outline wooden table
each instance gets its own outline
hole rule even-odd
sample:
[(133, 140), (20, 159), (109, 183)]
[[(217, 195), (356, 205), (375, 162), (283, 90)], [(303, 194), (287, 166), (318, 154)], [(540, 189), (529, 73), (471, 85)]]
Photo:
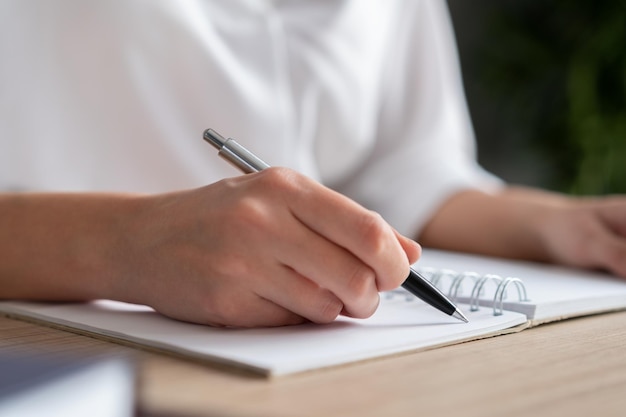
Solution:
[(518, 333), (426, 351), (330, 369), (271, 379), (228, 371), (161, 354), (144, 351), (23, 321), (0, 317), (0, 352), (18, 352), (36, 355), (56, 353), (95, 357), (130, 355), (137, 361), (139, 382), (138, 404), (141, 416), (161, 417), (170, 416), (356, 416), (365, 417), (454, 415), (459, 417), (486, 416), (626, 416), (626, 311), (577, 319), (545, 325)]

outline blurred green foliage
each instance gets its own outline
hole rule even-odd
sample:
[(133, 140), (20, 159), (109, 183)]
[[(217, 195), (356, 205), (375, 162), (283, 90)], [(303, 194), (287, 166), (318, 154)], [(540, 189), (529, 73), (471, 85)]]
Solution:
[(501, 121), (526, 131), (530, 146), (550, 164), (549, 177), (545, 179), (545, 185), (549, 188), (576, 194), (626, 193), (626, 1), (551, 0), (546, 2), (534, 1), (492, 1), (498, 7), (489, 7), (475, 52), (475, 77), (486, 97), (504, 105), (498, 110)]

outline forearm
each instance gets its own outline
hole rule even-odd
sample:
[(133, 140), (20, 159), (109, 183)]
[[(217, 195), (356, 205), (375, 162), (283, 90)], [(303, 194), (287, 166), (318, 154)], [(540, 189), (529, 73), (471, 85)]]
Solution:
[(114, 263), (114, 252), (119, 252), (124, 226), (121, 219), (126, 218), (123, 214), (133, 210), (133, 199), (127, 196), (86, 194), (0, 194), (0, 298), (14, 298), (60, 300), (80, 300), (106, 297), (111, 294), (110, 272)]
[(473, 190), (463, 191), (453, 196), (442, 205), (420, 234), (419, 242), (425, 246), (511, 258), (527, 259), (541, 261), (551, 261), (551, 255), (544, 239), (546, 223), (557, 210), (571, 204), (571, 200), (563, 195), (528, 188), (508, 187), (495, 194), (488, 194)]

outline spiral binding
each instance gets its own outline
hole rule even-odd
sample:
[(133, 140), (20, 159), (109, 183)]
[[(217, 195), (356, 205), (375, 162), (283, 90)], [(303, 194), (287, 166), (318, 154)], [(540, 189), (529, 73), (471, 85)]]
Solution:
[[(517, 291), (518, 299), (521, 302), (529, 301), (524, 283), (521, 279), (514, 277), (503, 277), (493, 274), (488, 274), (482, 275), (475, 272), (459, 272), (448, 269), (437, 269), (425, 267), (416, 268), (421, 274), (432, 282), (435, 286), (448, 295), (451, 300), (455, 301), (459, 299), (459, 292), (465, 281), (469, 280), (473, 282), (471, 294), (469, 298), (470, 311), (478, 311), (480, 307), (481, 301), (485, 302), (486, 299), (482, 297), (485, 293), (485, 285), (491, 282), (495, 284), (496, 288), (491, 305), (495, 316), (502, 315), (504, 310), (504, 304), (507, 298), (507, 290), (510, 285), (514, 285)], [(408, 302), (415, 299), (411, 294), (401, 288), (387, 292), (387, 298), (392, 298), (402, 294)], [(441, 287), (446, 280), (452, 280), (447, 290)]]

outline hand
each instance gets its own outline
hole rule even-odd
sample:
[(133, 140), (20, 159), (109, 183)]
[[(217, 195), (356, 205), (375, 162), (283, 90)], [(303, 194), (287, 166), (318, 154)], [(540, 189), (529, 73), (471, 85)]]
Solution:
[(569, 199), (567, 204), (558, 205), (550, 209), (542, 222), (542, 236), (550, 258), (556, 262), (579, 267), (604, 269), (622, 277), (626, 277), (626, 196), (588, 199)]
[(200, 189), (142, 198), (141, 207), (125, 226), (126, 237), (117, 244), (111, 258), (118, 267), (111, 276), (115, 277), (113, 298), (150, 305), (165, 315), (182, 320), (221, 326), (275, 326), (309, 321), (324, 323), (332, 321), (340, 314), (360, 318), (368, 317), (376, 310), (379, 300), (378, 292), (397, 288), (408, 275), (409, 265), (417, 260), (420, 250), (416, 243), (398, 234), (378, 215), (314, 181), (287, 169), (271, 168), (261, 172), (224, 180)]
[(420, 241), (423, 245), (444, 249), (477, 253), (493, 256), (559, 263), (576, 267), (604, 269), (626, 278), (626, 196), (595, 198), (577, 198), (533, 188), (509, 186), (490, 194), (472, 190), (466, 190), (455, 194), (441, 206), (421, 232)]

